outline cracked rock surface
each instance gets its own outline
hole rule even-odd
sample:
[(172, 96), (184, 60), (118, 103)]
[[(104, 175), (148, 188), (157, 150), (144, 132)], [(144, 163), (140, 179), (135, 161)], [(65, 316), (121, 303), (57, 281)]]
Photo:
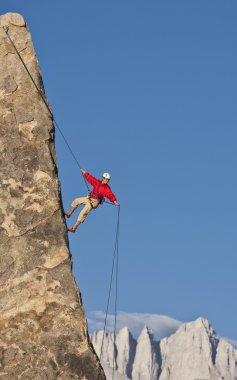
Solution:
[(51, 115), (34, 87), (5, 32), (3, 27), (8, 27), (8, 32), (39, 88), (44, 91), (38, 63), (28, 29), (22, 16), (18, 14), (8, 13), (0, 17), (0, 331), (0, 379), (9, 380), (68, 380), (73, 379), (104, 380), (105, 376), (89, 340), (86, 321), (80, 294), (72, 274), (66, 226), (62, 210), (61, 198), (54, 145), (54, 131)]

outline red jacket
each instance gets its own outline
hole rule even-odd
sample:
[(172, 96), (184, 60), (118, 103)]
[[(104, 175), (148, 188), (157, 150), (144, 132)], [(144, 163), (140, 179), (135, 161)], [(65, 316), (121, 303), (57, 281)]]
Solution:
[(86, 179), (93, 187), (93, 189), (90, 195), (90, 197), (94, 199), (98, 199), (100, 201), (104, 198), (102, 197), (107, 197), (113, 204), (116, 200), (116, 198), (115, 196), (108, 185), (107, 184), (103, 184), (101, 180), (97, 179), (87, 172), (86, 171), (84, 175)]

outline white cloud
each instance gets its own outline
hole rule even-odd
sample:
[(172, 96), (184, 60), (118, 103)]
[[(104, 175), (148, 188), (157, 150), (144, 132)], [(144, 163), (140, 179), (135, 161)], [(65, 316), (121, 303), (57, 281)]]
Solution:
[[(127, 326), (136, 339), (145, 325), (149, 327), (152, 331), (156, 340), (160, 340), (162, 338), (167, 337), (176, 331), (182, 323), (179, 321), (164, 315), (136, 313), (119, 312), (117, 315), (117, 330)], [(104, 326), (105, 313), (101, 311), (95, 311), (89, 313), (88, 321), (89, 327), (90, 332), (101, 330), (103, 330)], [(114, 315), (108, 314), (107, 322), (106, 331), (112, 332), (114, 327)]]

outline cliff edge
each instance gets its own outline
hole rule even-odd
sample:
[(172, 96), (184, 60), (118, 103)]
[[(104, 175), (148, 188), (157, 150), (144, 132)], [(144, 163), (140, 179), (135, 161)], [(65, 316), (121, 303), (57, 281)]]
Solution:
[(54, 130), (51, 116), (33, 85), (3, 28), (8, 27), (8, 32), (39, 88), (44, 93), (39, 67), (28, 29), (22, 16), (18, 14), (8, 13), (0, 17), (0, 248), (0, 379), (49, 380), (68, 380), (72, 379), (105, 380), (104, 373), (89, 340), (86, 321), (80, 294), (72, 274), (66, 226), (63, 215), (54, 144)]

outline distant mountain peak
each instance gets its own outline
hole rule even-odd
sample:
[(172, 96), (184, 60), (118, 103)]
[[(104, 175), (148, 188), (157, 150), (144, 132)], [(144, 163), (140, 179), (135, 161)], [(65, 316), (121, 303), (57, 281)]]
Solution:
[[(130, 379), (135, 380), (194, 380), (198, 379), (213, 380), (233, 380), (237, 378), (237, 352), (231, 344), (218, 337), (207, 319), (200, 317), (195, 320), (182, 324), (175, 333), (156, 342), (153, 337), (152, 331), (146, 324), (142, 329), (137, 341), (134, 340), (128, 328), (123, 328), (117, 333), (116, 340), (116, 353), (117, 351), (116, 364), (117, 372), (120, 380)], [(95, 346), (96, 352), (98, 348), (98, 340), (96, 343), (95, 336), (103, 337), (100, 332), (92, 334), (92, 342)], [(112, 347), (109, 343), (112, 339), (111, 334), (106, 334), (106, 346), (108, 350)], [(110, 365), (107, 357), (113, 355), (107, 351), (102, 363), (106, 363), (105, 367)]]

